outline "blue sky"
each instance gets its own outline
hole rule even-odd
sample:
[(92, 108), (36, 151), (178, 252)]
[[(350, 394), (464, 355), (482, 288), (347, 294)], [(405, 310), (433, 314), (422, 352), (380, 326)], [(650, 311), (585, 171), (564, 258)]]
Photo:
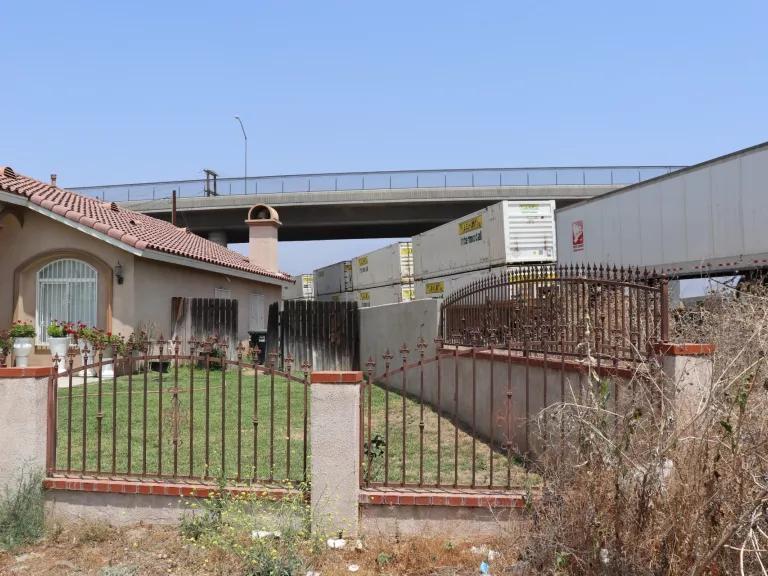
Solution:
[[(768, 77), (768, 46), (765, 42), (768, 3), (755, 1), (588, 2), (530, 0), (499, 2), (138, 2), (5, 2), (0, 20), (0, 71), (5, 81), (0, 96), (0, 163), (41, 179), (56, 171), (63, 186), (195, 178), (205, 166), (233, 176), (242, 174), (242, 136), (233, 116), (239, 113), (249, 130), (249, 174), (444, 167), (618, 164), (689, 164), (766, 140)], [(382, 240), (283, 245), (281, 267), (294, 274), (382, 245)]]

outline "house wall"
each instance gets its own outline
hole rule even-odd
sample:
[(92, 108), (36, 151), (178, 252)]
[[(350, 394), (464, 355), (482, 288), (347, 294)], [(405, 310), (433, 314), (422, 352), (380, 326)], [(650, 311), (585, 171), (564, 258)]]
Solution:
[[(81, 231), (30, 210), (21, 210), (14, 213), (0, 212), (0, 270), (4, 270), (0, 277), (0, 326), (4, 327), (16, 320), (35, 321), (36, 303), (36, 276), (41, 267), (57, 259), (68, 257), (82, 259), (98, 270), (98, 326), (119, 333), (131, 332), (134, 315), (133, 255)], [(113, 271), (118, 262), (124, 267), (124, 282), (121, 286), (115, 281)]]
[(167, 338), (171, 336), (171, 301), (173, 297), (201, 297), (214, 298), (216, 288), (231, 290), (231, 298), (238, 300), (238, 339), (247, 341), (249, 327), (250, 295), (254, 293), (263, 293), (264, 316), (266, 320), (268, 305), (280, 299), (282, 290), (281, 286), (255, 282), (235, 277), (137, 258), (136, 262), (135, 293), (135, 314), (136, 322), (142, 324), (150, 323)]
[[(205, 271), (140, 258), (89, 234), (28, 209), (15, 208), (0, 212), (0, 290), (0, 329), (9, 326), (14, 320), (35, 321), (37, 289), (36, 276), (41, 267), (60, 258), (70, 257), (86, 261), (98, 270), (98, 327), (127, 337), (142, 323), (151, 323), (168, 338), (171, 332), (171, 297), (214, 297), (214, 288), (228, 289), (239, 302), (238, 327), (240, 340), (248, 339), (250, 294), (261, 292), (264, 296), (264, 318), (267, 306), (281, 297), (281, 287)], [(50, 361), (47, 348), (39, 347), (30, 359), (30, 366), (47, 365)], [(119, 285), (114, 277), (114, 267), (119, 263), (123, 266), (124, 281)]]

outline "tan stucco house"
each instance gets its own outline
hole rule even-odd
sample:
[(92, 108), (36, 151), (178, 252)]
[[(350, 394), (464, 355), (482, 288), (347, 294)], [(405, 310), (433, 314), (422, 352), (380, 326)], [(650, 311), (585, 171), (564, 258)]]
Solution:
[(291, 282), (290, 277), (277, 269), (277, 213), (267, 207), (255, 207), (246, 215), (251, 237), (247, 257), (194, 234), (187, 229), (93, 198), (77, 194), (19, 174), (9, 167), (0, 167), (0, 327), (8, 327), (14, 320), (32, 321), (37, 329), (36, 353), (29, 363), (41, 365), (51, 361), (47, 352), (45, 329), (50, 320), (79, 321), (125, 336), (146, 325), (154, 326), (167, 337), (171, 334), (172, 302), (174, 298), (224, 298), (237, 300), (237, 335), (239, 340), (248, 340), (250, 330), (266, 329), (267, 306), (280, 299), (283, 286)]

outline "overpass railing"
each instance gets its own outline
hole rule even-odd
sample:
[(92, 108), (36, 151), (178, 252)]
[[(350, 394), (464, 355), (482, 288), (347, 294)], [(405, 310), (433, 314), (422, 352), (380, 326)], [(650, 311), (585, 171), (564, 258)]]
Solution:
[[(321, 191), (345, 191), (418, 188), (468, 188), (550, 186), (624, 186), (664, 175), (683, 167), (681, 166), (594, 166), (590, 167), (543, 167), (455, 169), (322, 173), (247, 177), (223, 177), (217, 179), (217, 195), (295, 193)], [(197, 197), (212, 195), (206, 189), (206, 179), (183, 180), (79, 187), (69, 189), (107, 201), (138, 201), (170, 198), (174, 189), (179, 197)]]

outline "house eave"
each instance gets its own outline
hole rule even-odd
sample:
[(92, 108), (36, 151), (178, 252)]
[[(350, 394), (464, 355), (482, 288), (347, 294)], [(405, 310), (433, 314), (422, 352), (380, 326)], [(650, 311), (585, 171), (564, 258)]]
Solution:
[(258, 274), (252, 273), (246, 271), (176, 255), (156, 250), (146, 249), (137, 255), (144, 258), (158, 261), (207, 271), (228, 276), (241, 278), (257, 282), (281, 286), (286, 286), (290, 284), (289, 281)]
[(229, 276), (243, 278), (251, 281), (280, 286), (286, 286), (290, 284), (290, 280), (284, 280), (216, 264), (151, 249), (139, 249), (107, 235), (94, 229), (76, 222), (32, 202), (28, 198), (0, 190), (0, 201), (24, 207), (49, 218), (79, 231), (135, 256)]

